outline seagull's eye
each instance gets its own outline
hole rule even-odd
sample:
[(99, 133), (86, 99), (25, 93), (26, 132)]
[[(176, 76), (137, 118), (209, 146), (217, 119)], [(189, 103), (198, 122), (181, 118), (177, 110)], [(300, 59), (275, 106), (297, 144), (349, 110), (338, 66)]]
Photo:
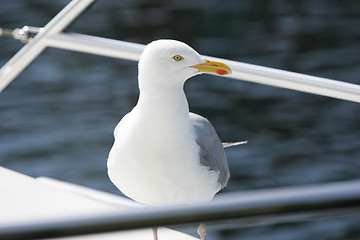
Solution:
[(173, 59), (176, 61), (180, 61), (184, 59), (181, 55), (176, 55), (172, 57), (174, 58)]

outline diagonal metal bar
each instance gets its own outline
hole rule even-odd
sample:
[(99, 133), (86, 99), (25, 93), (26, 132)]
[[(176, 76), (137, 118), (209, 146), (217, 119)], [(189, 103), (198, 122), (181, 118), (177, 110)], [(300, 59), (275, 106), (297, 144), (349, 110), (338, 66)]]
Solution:
[(47, 47), (46, 41), (47, 37), (60, 32), (66, 28), (73, 20), (91, 4), (95, 0), (73, 0), (44, 27), (34, 38), (31, 42), (27, 44), (1, 68), (0, 73), (0, 92), (15, 78), (19, 74)]
[[(202, 57), (224, 62), (230, 66), (233, 73), (224, 77), (226, 77), (279, 87), (336, 98), (356, 102), (360, 102), (360, 86), (355, 84), (348, 83), (330, 79), (318, 77), (297, 73), (266, 67), (207, 56)], [(86, 35), (73, 33), (59, 33), (48, 38), (48, 46), (69, 50), (125, 59), (138, 61), (145, 45), (127, 42)]]
[(138, 61), (146, 45), (117, 40), (99, 37), (82, 34), (74, 33), (60, 33), (49, 37), (47, 43), (49, 47), (53, 47), (68, 50), (81, 52), (104, 56), (117, 58), (130, 60), (134, 61)]

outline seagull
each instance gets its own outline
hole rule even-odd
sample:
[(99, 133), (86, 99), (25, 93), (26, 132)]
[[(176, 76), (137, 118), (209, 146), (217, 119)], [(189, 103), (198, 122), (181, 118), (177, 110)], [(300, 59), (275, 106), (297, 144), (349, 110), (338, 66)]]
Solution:
[[(190, 112), (186, 96), (183, 87), (187, 79), (202, 73), (209, 73), (221, 75), (231, 74), (231, 68), (223, 63), (204, 59), (192, 48), (183, 42), (172, 40), (156, 40), (146, 46), (141, 56), (138, 66), (139, 99), (135, 107), (121, 119), (114, 131), (115, 140), (109, 154), (107, 166), (109, 178), (122, 193), (135, 201), (152, 206), (182, 204), (204, 201), (210, 201), (216, 193), (226, 186), (230, 175), (227, 161), (223, 145), (211, 123), (204, 117)], [(206, 240), (206, 231), (205, 224), (200, 224), (198, 232), (202, 240)], [(227, 146), (237, 145), (245, 142), (223, 144)], [(157, 228), (154, 228), (154, 239), (157, 239)]]

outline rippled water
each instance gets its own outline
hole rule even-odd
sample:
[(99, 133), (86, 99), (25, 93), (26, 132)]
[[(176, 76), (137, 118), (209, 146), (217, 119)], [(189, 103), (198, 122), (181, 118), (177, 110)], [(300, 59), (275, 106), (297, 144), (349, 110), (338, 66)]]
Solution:
[[(142, 43), (147, 43), (158, 38), (172, 38), (186, 42), (202, 54), (220, 57), (360, 84), (360, 4), (356, 1), (231, 1), (209, 0), (195, 1), (125, 0), (121, 1), (98, 1), (70, 27), (70, 31)], [(112, 130), (123, 115), (132, 109), (137, 100), (137, 64), (133, 62), (54, 49), (48, 49), (38, 58), (0, 95), (0, 165), (33, 176), (48, 176), (116, 193), (120, 193), (109, 181), (106, 172), (106, 158), (113, 141)], [(189, 80), (185, 87), (191, 110), (209, 118), (223, 141), (248, 140), (248, 145), (226, 150), (231, 171), (231, 179), (225, 191), (232, 192), (243, 190), (337, 181), (360, 178), (360, 106), (354, 103), (277, 88), (206, 75)], [(293, 224), (211, 231), (210, 239), (360, 239), (360, 217), (352, 217)], [(13, 28), (25, 25), (44, 26), (68, 1), (40, 1), (0, 0), (0, 27)], [(0, 64), (3, 65), (23, 45), (9, 38), (0, 38)]]

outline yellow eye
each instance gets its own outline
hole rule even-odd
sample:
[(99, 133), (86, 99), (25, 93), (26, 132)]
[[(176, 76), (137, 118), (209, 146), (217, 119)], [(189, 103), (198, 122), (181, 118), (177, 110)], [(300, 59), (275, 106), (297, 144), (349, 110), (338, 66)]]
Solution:
[(176, 55), (172, 58), (176, 61), (179, 61), (185, 59), (180, 55)]

